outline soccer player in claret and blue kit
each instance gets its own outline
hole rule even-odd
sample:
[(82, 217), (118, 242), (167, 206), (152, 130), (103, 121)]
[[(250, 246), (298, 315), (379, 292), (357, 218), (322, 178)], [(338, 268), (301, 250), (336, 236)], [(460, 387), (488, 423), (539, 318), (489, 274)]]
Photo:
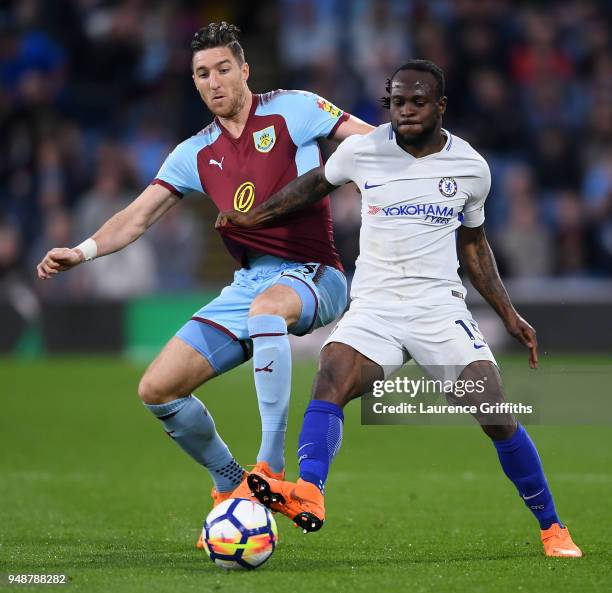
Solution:
[[(217, 432), (214, 421), (204, 405), (191, 393), (204, 383), (253, 357), (254, 375), (262, 426), (262, 440), (254, 470), (272, 478), (284, 478), (284, 445), (291, 385), (291, 358), (288, 333), (301, 336), (338, 318), (348, 303), (346, 279), (334, 245), (329, 197), (263, 229), (220, 228), (226, 247), (241, 266), (230, 285), (186, 322), (144, 373), (138, 389), (142, 401), (176, 443), (197, 462), (207, 468), (213, 480), (212, 503), (251, 494), (244, 471)], [(47, 253), (37, 268), (40, 279), (48, 279), (83, 262), (118, 251), (134, 241), (189, 192), (202, 192), (222, 211), (233, 208), (243, 213), (261, 204), (295, 178), (322, 164), (318, 138), (330, 138), (340, 141), (354, 134), (368, 134), (373, 128), (311, 92), (280, 90), (257, 96), (248, 88), (249, 71), (235, 25), (214, 22), (195, 33), (192, 42), (192, 77), (201, 98), (216, 118), (209, 126), (177, 146), (163, 164), (155, 179), (130, 205), (107, 221), (95, 234), (74, 248), (55, 248)]]
[(474, 287), (500, 316), (508, 332), (528, 348), (530, 367), (538, 367), (536, 331), (515, 311), (500, 278), (484, 229), (484, 205), (490, 186), (490, 173), (486, 161), (466, 142), (441, 127), (447, 104), (443, 72), (432, 62), (416, 59), (400, 67), (390, 78), (383, 104), (390, 109), (391, 122), (364, 136), (353, 136), (342, 143), (324, 166), (315, 169), (285, 186), (281, 192), (247, 214), (233, 211), (220, 214), (216, 225), (266, 225), (314, 204), (338, 186), (353, 181), (362, 192), (362, 220), (359, 257), (351, 290), (351, 306), (322, 347), (319, 369), (314, 382), (313, 397), (305, 413), (298, 449), (300, 477), (296, 483), (271, 478), (255, 471), (248, 479), (258, 500), (284, 514), (308, 532), (320, 529), (325, 518), (324, 487), (332, 459), (342, 446), (343, 408), (349, 401), (371, 390), (374, 381), (384, 379), (411, 358), (433, 379), (474, 381), (486, 385), (483, 392), (463, 395), (461, 402), (479, 411), (473, 414), (497, 451), (501, 467), (539, 523), (546, 556), (577, 557), (583, 555), (558, 516), (537, 450), (528, 434), (504, 405), (505, 399), (495, 359), (465, 303), (465, 290), (457, 273), (457, 254)]

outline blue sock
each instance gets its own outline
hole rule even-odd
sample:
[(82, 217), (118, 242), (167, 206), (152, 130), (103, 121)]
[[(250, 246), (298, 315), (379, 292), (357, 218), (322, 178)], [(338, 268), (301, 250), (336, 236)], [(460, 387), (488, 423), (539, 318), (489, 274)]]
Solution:
[(214, 482), (215, 488), (220, 492), (226, 492), (234, 489), (242, 482), (243, 469), (233, 457), (227, 446), (218, 434), (213, 420), (208, 411), (199, 399), (191, 395), (163, 404), (144, 404), (161, 421), (167, 434), (189, 455), (208, 470)]
[(496, 448), (501, 465), (506, 475), (515, 485), (521, 497), (539, 522), (541, 529), (547, 529), (554, 523), (562, 524), (556, 512), (553, 500), (536, 447), (523, 427), (519, 423), (517, 429), (510, 439), (492, 442)]
[(256, 461), (266, 461), (273, 472), (281, 472), (285, 466), (284, 454), (285, 440), (291, 385), (291, 354), (285, 318), (275, 315), (256, 315), (248, 319), (249, 335), (253, 341), (253, 354), (254, 376), (262, 427), (262, 440)]
[(342, 408), (331, 402), (318, 400), (312, 400), (306, 410), (299, 440), (298, 455), (298, 460), (300, 468), (300, 478), (314, 484), (323, 492), (332, 459), (337, 455), (342, 443), (343, 422), (344, 418)]

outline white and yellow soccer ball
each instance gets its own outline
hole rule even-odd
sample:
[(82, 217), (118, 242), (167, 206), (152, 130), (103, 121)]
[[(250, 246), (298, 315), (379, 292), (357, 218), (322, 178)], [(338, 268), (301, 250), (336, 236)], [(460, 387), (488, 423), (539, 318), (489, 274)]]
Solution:
[(278, 532), (276, 523), (270, 511), (262, 505), (256, 502), (241, 498), (231, 498), (217, 505), (209, 514), (204, 522), (202, 535), (206, 551), (211, 560), (218, 566), (225, 569), (254, 569), (262, 565), (273, 553), (278, 542)]

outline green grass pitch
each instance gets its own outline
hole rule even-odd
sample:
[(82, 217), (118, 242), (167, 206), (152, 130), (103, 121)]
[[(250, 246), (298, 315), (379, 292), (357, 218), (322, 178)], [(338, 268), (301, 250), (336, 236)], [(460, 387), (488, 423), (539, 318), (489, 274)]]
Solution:
[[(287, 592), (406, 590), (416, 592), (603, 591), (610, 585), (612, 536), (609, 527), (612, 505), (612, 426), (542, 426), (529, 428), (542, 456), (559, 512), (586, 555), (583, 559), (546, 559), (542, 554), (537, 525), (499, 468), (494, 449), (477, 427), (360, 426), (357, 402), (347, 407), (344, 446), (333, 466), (327, 494), (328, 521), (320, 533), (305, 535), (278, 515), (281, 542), (275, 554), (260, 571), (224, 573), (193, 546), (210, 504), (208, 475), (176, 447), (140, 403), (135, 393), (141, 369), (121, 359), (62, 358), (31, 362), (0, 360), (0, 573), (67, 573), (71, 578), (68, 591)], [(213, 413), (220, 431), (242, 464), (254, 463), (260, 428), (249, 364), (208, 384), (198, 393)], [(295, 445), (315, 366), (301, 362), (294, 370), (292, 407), (287, 452), (289, 477), (296, 477)]]

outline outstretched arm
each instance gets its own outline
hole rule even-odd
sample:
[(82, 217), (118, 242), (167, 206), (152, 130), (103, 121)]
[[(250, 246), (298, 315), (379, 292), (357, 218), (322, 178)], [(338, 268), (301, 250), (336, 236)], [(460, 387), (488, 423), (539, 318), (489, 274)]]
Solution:
[(221, 212), (217, 217), (216, 228), (222, 227), (231, 222), (242, 227), (248, 227), (263, 226), (280, 217), (291, 214), (320, 200), (336, 187), (327, 181), (324, 166), (320, 166), (291, 181), (282, 189), (260, 205), (246, 213), (239, 212), (234, 210)]
[(352, 115), (350, 115), (346, 121), (344, 121), (339, 125), (334, 134), (330, 139), (335, 141), (340, 142), (352, 135), (364, 135), (372, 132), (375, 128), (362, 120)]
[[(109, 254), (122, 249), (140, 237), (147, 229), (179, 200), (177, 196), (161, 185), (150, 185), (129, 205), (109, 219), (93, 236), (81, 245), (87, 243), (89, 248), (95, 250), (94, 256), (98, 257)], [(74, 248), (57, 248), (51, 249), (37, 266), (37, 271), (39, 279), (49, 279), (59, 272), (65, 271), (78, 265), (89, 258), (79, 246)]]
[(461, 264), (467, 271), (471, 283), (491, 306), (501, 318), (508, 332), (529, 349), (529, 363), (531, 368), (537, 368), (538, 362), (537, 341), (535, 329), (517, 313), (500, 278), (494, 256), (485, 234), (483, 225), (473, 228), (461, 226), (458, 233), (458, 251)]

